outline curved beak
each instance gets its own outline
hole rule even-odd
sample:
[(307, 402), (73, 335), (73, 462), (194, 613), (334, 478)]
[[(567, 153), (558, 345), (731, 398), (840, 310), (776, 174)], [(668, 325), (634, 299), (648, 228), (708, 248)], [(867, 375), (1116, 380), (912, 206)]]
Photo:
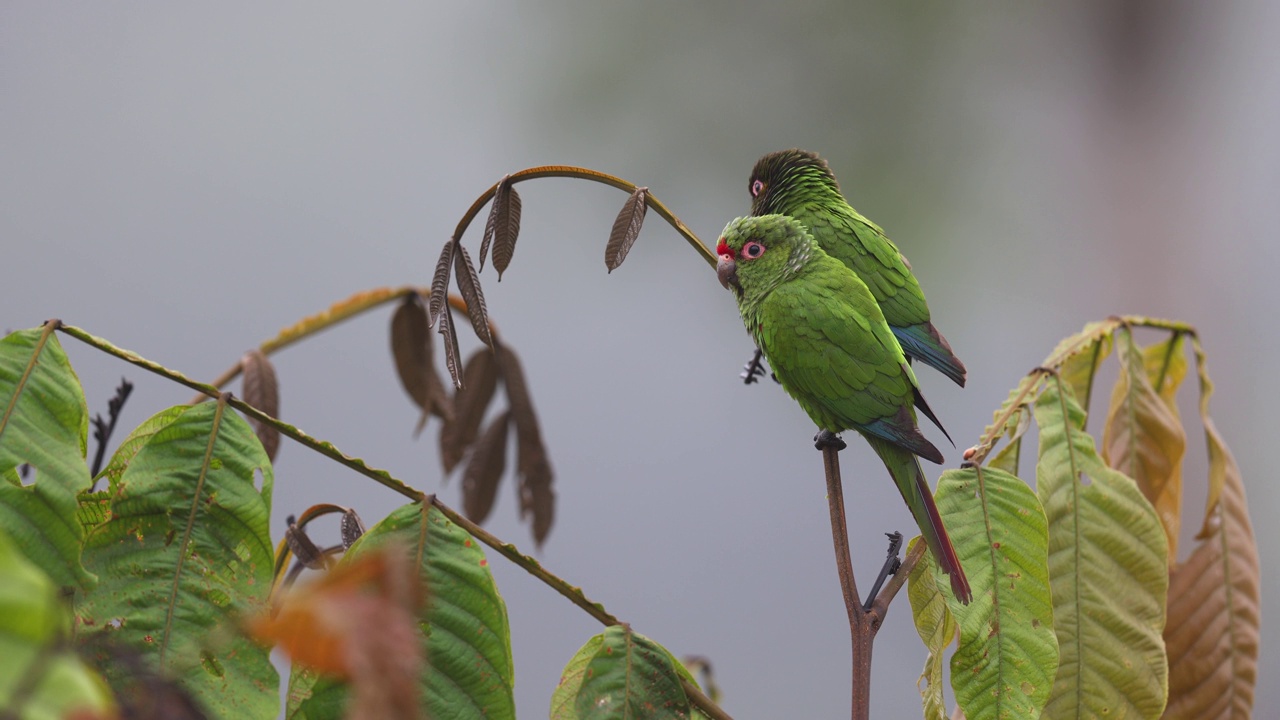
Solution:
[(719, 255), (717, 266), (717, 274), (720, 282), (727, 290), (731, 286), (737, 292), (741, 293), (741, 288), (738, 281), (736, 270), (736, 264), (732, 256), (727, 254)]

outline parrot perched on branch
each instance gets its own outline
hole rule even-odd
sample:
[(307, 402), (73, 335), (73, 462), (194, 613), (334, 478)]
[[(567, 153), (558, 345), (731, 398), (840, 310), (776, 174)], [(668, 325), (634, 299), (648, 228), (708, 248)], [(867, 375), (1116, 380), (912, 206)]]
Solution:
[(860, 277), (838, 260), (828, 255), (796, 219), (777, 214), (736, 219), (727, 225), (717, 244), (718, 276), (722, 284), (735, 292), (741, 317), (785, 390), (798, 402), (820, 429), (833, 434), (852, 429), (863, 435), (888, 468), (936, 560), (949, 577), (954, 595), (965, 604), (971, 599), (970, 587), (945, 529), (917, 455), (939, 464), (944, 458), (937, 448), (919, 432), (912, 404), (927, 409), (913, 373), (874, 296)]
[(748, 181), (752, 198), (751, 215), (782, 214), (795, 218), (810, 232), (824, 251), (855, 272), (868, 287), (907, 357), (917, 359), (941, 372), (962, 387), (965, 383), (967, 370), (932, 323), (926, 299), (905, 258), (879, 227), (855, 211), (841, 194), (837, 180), (824, 159), (808, 151), (793, 149), (767, 154), (757, 162)]

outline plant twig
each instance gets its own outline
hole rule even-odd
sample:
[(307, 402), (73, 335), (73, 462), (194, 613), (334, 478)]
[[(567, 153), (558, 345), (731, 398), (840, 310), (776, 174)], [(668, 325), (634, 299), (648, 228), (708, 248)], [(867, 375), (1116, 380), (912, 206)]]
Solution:
[[(637, 189), (635, 184), (612, 175), (582, 167), (557, 165), (528, 168), (511, 174), (505, 179), (512, 184), (541, 177), (559, 177), (583, 179), (601, 183), (623, 190), (629, 193)], [(703, 258), (713, 269), (718, 259), (686, 225), (659, 200), (651, 194), (646, 194), (646, 204), (656, 212), (674, 228)], [(471, 222), (477, 215), (482, 207), (493, 198), (500, 183), (496, 183), (476, 199), (460, 220), (452, 236), (456, 240), (461, 238)]]
[(863, 603), (862, 608), (864, 612), (869, 612), (886, 578), (897, 573), (901, 566), (901, 560), (897, 557), (903, 542), (902, 533), (894, 531), (886, 534), (890, 541), (886, 559), (872, 586), (867, 599)]

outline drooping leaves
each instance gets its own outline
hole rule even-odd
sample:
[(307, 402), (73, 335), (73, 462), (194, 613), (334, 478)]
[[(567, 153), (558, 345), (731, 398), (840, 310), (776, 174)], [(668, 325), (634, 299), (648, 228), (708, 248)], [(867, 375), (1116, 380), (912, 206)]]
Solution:
[(606, 266), (609, 273), (621, 265), (640, 233), (647, 210), (648, 187), (638, 187), (631, 193), (614, 222), (606, 248), (605, 257)]
[(345, 680), (353, 691), (345, 717), (355, 719), (413, 720), (422, 716), (418, 680), (423, 671), (424, 659), (417, 619), (423, 599), (423, 586), (405, 549), (389, 544), (334, 568), (303, 588), (293, 588), (278, 607), (249, 621), (248, 629), (261, 640), (276, 643), (295, 661), (306, 667)]
[(462, 484), (463, 508), (467, 517), (478, 524), (483, 523), (492, 509), (497, 489), (506, 465), (507, 442), (510, 411), (506, 411), (495, 418), (473, 446), (470, 460), (464, 474)]
[(463, 384), (453, 398), (453, 417), (444, 423), (440, 431), (440, 456), (446, 477), (462, 459), (477, 436), (483, 419), (496, 390), (498, 378), (498, 365), (493, 352), (482, 348), (468, 358), (464, 371)]
[(496, 349), (500, 369), (517, 435), (517, 468), (522, 519), (532, 515), (535, 542), (540, 546), (549, 533), (554, 520), (554, 494), (551, 488), (554, 476), (542, 438), (537, 417), (519, 359), (509, 347), (500, 344)]
[(462, 378), (459, 371), (459, 357), (460, 353), (455, 325), (451, 314), (447, 311), (439, 316), (439, 326), (438, 331), (443, 337), (446, 365), (453, 383), (455, 391), (462, 387)]
[(512, 257), (519, 230), (522, 203), (519, 195), (515, 190), (509, 175), (503, 177), (498, 184), (492, 201), (490, 214), (487, 219), (480, 252), (480, 268), (483, 269), (487, 253), (491, 242), (493, 243), (493, 265), (498, 274), (500, 280)]
[(1193, 553), (1173, 568), (1170, 580), (1168, 618), (1164, 636), (1170, 662), (1169, 697), (1165, 717), (1176, 720), (1193, 719), (1228, 720), (1251, 717), (1256, 683), (1260, 633), (1260, 565), (1239, 466), (1207, 413), (1212, 388), (1200, 342), (1193, 338), (1200, 380), (1200, 410), (1209, 450), (1210, 496), (1207, 501), (1206, 520)]
[(974, 591), (972, 602), (966, 607), (949, 598), (950, 608), (960, 628), (961, 642), (951, 661), (951, 679), (958, 703), (969, 718), (1039, 718), (1053, 686), (1058, 653), (1054, 637), (1054, 609), (1047, 564), (1049, 540), (1046, 519), (1033, 491), (1020, 479), (997, 468), (974, 467), (944, 472), (938, 483), (937, 503)]
[(455, 264), (456, 284), (465, 303), (469, 319), (478, 338), (487, 346), (492, 346), (486, 307), (477, 272), (465, 247), (459, 245), (455, 254)]
[(104, 686), (67, 646), (72, 626), (58, 586), (20, 551), (4, 530), (0, 528), (0, 707), (8, 718), (61, 718), (74, 716), (111, 717), (112, 699)]
[[(279, 418), (280, 404), (279, 386), (275, 369), (266, 356), (257, 348), (247, 353), (241, 360), (243, 371), (243, 391), (245, 401), (273, 418)], [(279, 431), (272, 426), (250, 419), (250, 423), (263, 446), (269, 460), (273, 462), (278, 451), (280, 442)]]
[(1035, 417), (1041, 432), (1036, 487), (1049, 524), (1049, 567), (1053, 597), (1053, 615), (1060, 651), (1058, 671), (1045, 712), (1046, 717), (1125, 717), (1158, 718), (1164, 708), (1167, 686), (1167, 663), (1161, 634), (1165, 623), (1165, 601), (1168, 579), (1164, 532), (1157, 515), (1131, 479), (1106, 466), (1096, 452), (1092, 437), (1084, 432), (1085, 413), (1076, 402), (1070, 386), (1061, 377), (1050, 377), (1035, 406)]
[(266, 649), (223, 626), (230, 618), (254, 614), (265, 608), (272, 581), (273, 555), (267, 526), (272, 492), (272, 468), (250, 426), (221, 401), (164, 410), (143, 425), (123, 443), (108, 467), (110, 519), (95, 526), (86, 536), (83, 558), (87, 567), (99, 575), (100, 583), (76, 608), (80, 629), (77, 637), (114, 687), (129, 682), (105, 648), (118, 644), (139, 654), (161, 673), (174, 677), (209, 712), (220, 717), (267, 717), (278, 712), (278, 679)]
[[(1186, 371), (1180, 333), (1152, 348), (1158, 357), (1155, 378), (1148, 374), (1146, 352), (1137, 346), (1128, 328), (1120, 328), (1113, 334), (1120, 370), (1112, 395), (1101, 442), (1102, 457), (1106, 463), (1134, 480), (1147, 499), (1155, 508), (1165, 529), (1169, 564), (1175, 562), (1180, 521), (1182, 488), (1182, 462), (1186, 446), (1186, 436), (1176, 410), (1175, 393)], [(1161, 380), (1162, 390), (1159, 394), (1153, 385), (1157, 380)]]
[(428, 300), (428, 327), (434, 327), (441, 313), (446, 310), (448, 303), (448, 288), (456, 250), (458, 244), (456, 240), (451, 239), (443, 245), (433, 276), (430, 294)]
[[(86, 462), (88, 409), (79, 381), (50, 325), (12, 333), (0, 341), (0, 527), (4, 527), (19, 550), (60, 585), (88, 589), (96, 580), (81, 564), (80, 547), (84, 532), (77, 520), (76, 494), (92, 486)], [(24, 485), (16, 469), (25, 462), (36, 470), (34, 481)]]
[[(917, 684), (921, 696), (925, 720), (948, 720), (943, 694), (943, 674), (944, 652), (953, 640), (957, 629), (955, 620), (947, 605), (946, 599), (939, 587), (936, 575), (940, 571), (931, 553), (925, 552), (909, 576), (908, 595), (916, 628), (929, 653)], [(922, 539), (918, 536), (908, 543), (908, 554)]]
[(1060, 348), (1067, 344), (1071, 350), (1059, 350), (1063, 355), (1058, 373), (1061, 378), (1070, 385), (1074, 395), (1086, 411), (1090, 404), (1095, 377), (1098, 369), (1112, 351), (1112, 340), (1110, 329), (1115, 323), (1108, 321), (1090, 323), (1077, 335), (1064, 341)]
[(406, 296), (393, 315), (390, 330), (390, 342), (398, 376), (406, 392), (423, 413), (415, 430), (415, 436), (420, 433), (430, 415), (434, 414), (447, 422), (452, 414), (452, 403), (434, 365), (428, 313), (421, 305), (421, 299), (415, 292)]
[(670, 719), (679, 720), (702, 716), (690, 704), (681, 684), (681, 678), (692, 681), (692, 676), (664, 647), (624, 625), (611, 626), (588, 641), (567, 664), (551, 702), (550, 717), (554, 720)]
[[(393, 543), (405, 548), (429, 594), (417, 617), (418, 630), (412, 635), (424, 650), (427, 663), (419, 680), (424, 715), (431, 718), (482, 717), (498, 720), (514, 719), (513, 668), (506, 608), (491, 575), (484, 554), (471, 537), (430, 506), (415, 502), (401, 507), (362, 536), (341, 561), (343, 565), (357, 561), (361, 556)], [(316, 720), (344, 718), (348, 688), (337, 678), (318, 676), (315, 672), (295, 668), (291, 680), (286, 718)]]

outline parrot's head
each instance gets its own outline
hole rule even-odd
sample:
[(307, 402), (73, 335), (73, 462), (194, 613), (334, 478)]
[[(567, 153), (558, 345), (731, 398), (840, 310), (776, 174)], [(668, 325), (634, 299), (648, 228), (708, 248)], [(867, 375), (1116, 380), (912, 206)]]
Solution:
[(733, 290), (740, 300), (760, 299), (780, 283), (800, 273), (812, 254), (817, 251), (817, 246), (802, 224), (790, 217), (777, 214), (736, 218), (725, 227), (717, 244), (717, 273), (722, 286)]
[(774, 213), (791, 214), (799, 206), (805, 203), (840, 196), (839, 185), (825, 160), (815, 153), (798, 149), (790, 149), (767, 154), (758, 160), (750, 176), (749, 187), (752, 198), (751, 214), (758, 215)]

